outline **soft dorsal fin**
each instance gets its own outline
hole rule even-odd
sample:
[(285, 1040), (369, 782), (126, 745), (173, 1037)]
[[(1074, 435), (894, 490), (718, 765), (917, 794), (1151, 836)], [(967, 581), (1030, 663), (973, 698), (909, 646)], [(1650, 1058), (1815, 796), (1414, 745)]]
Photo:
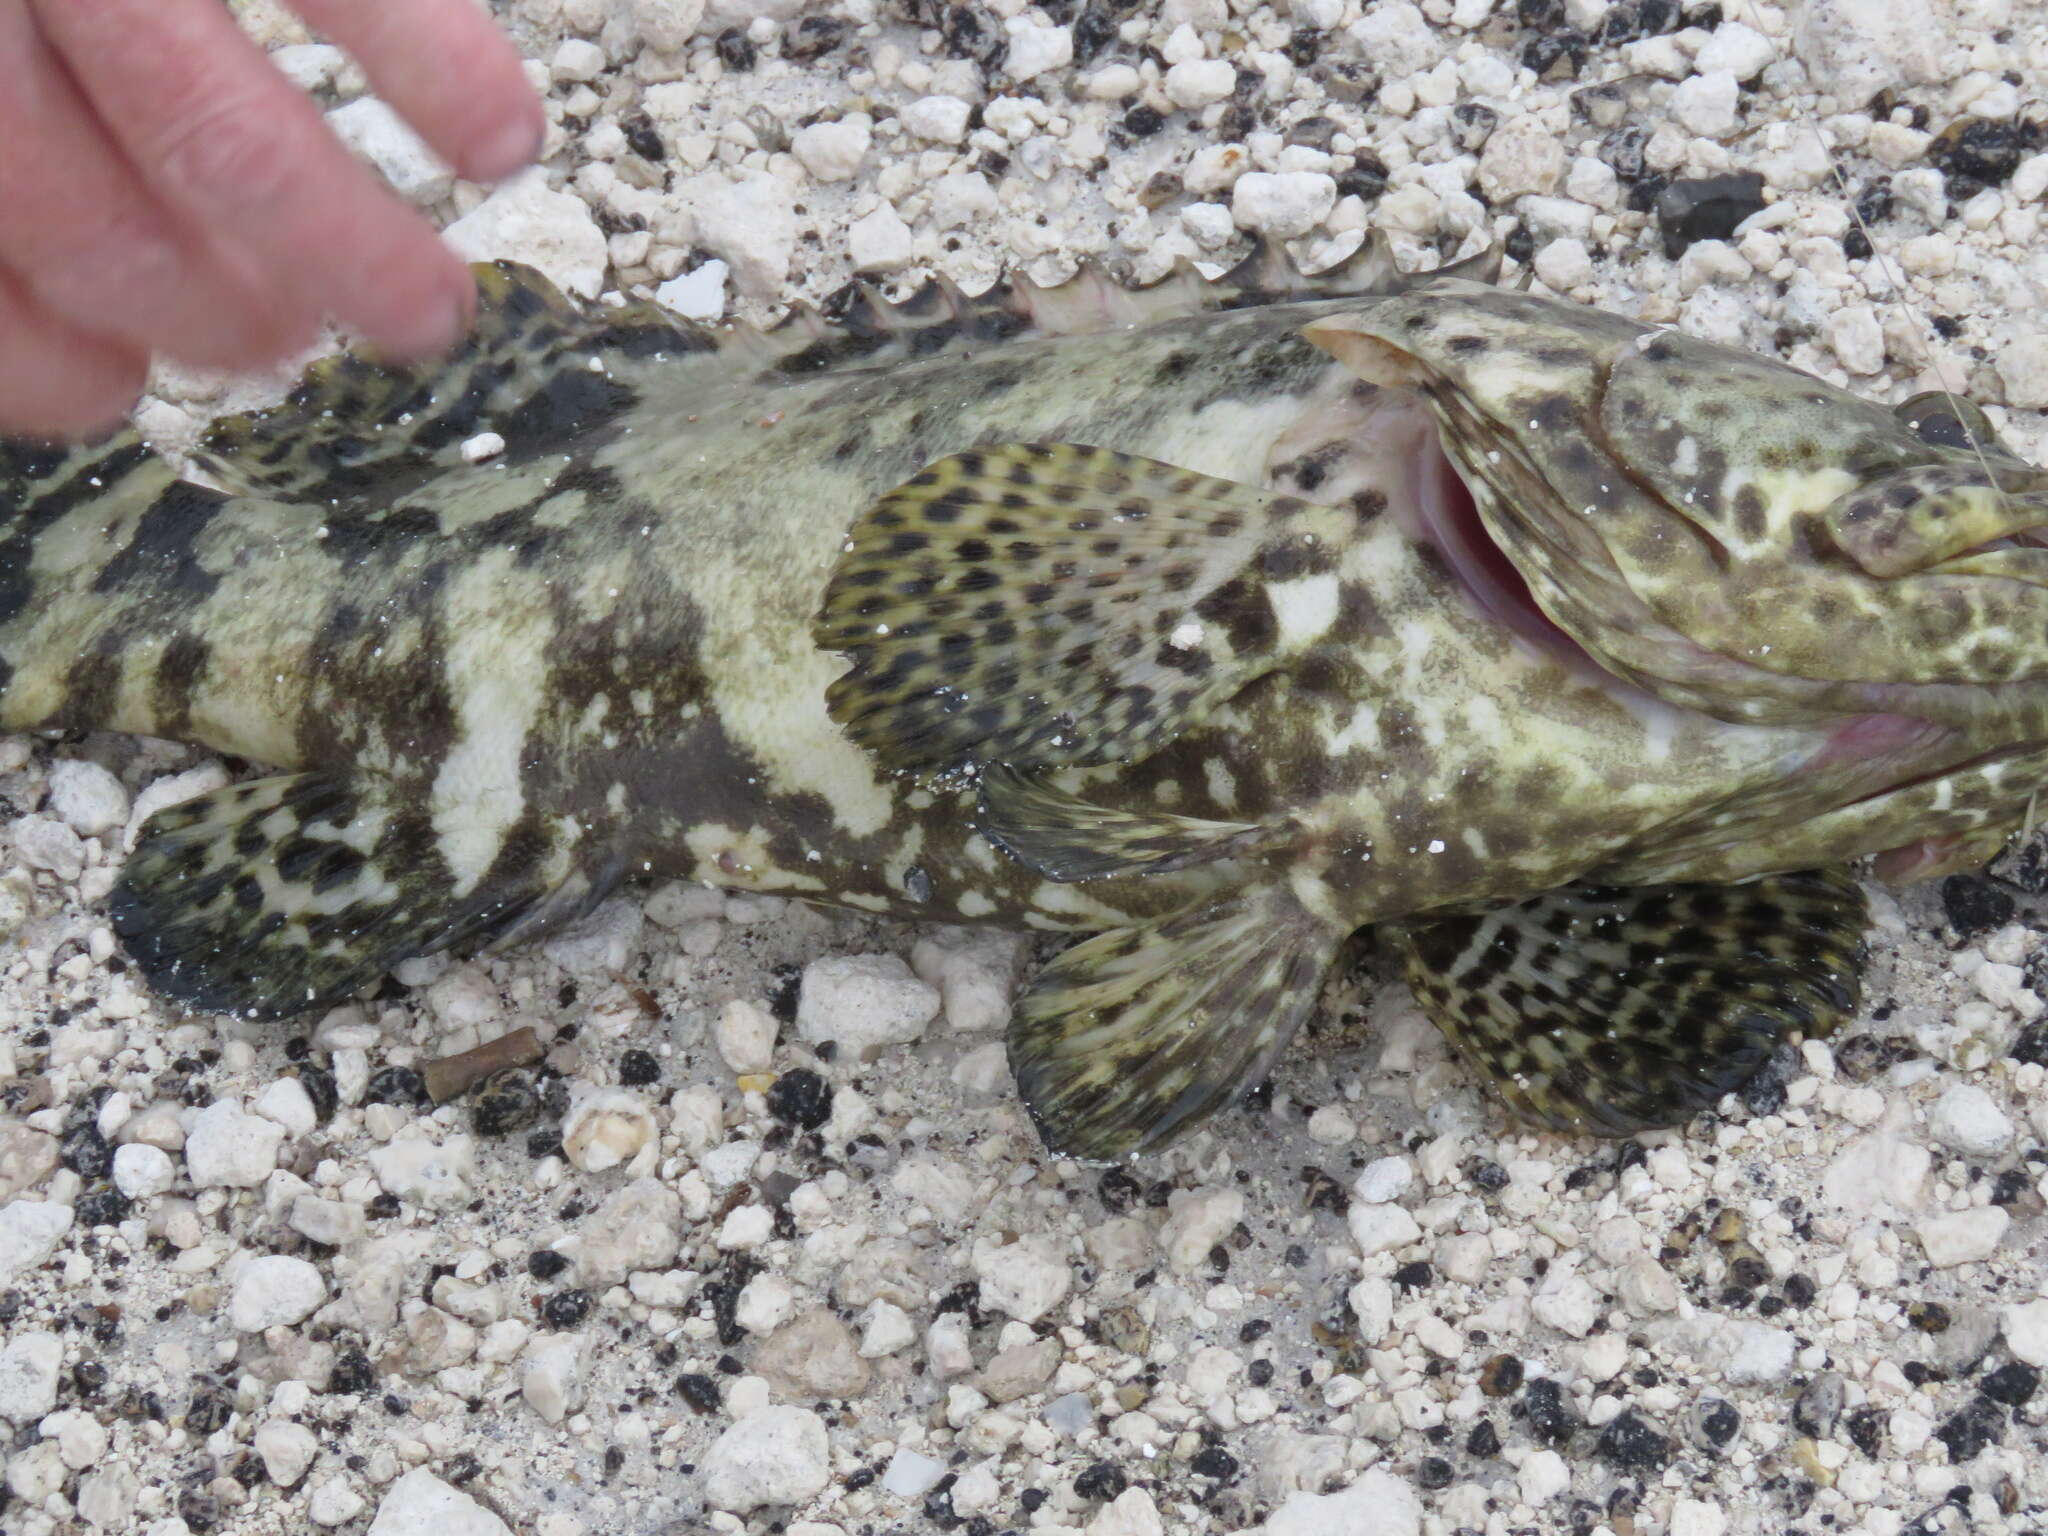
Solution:
[(650, 304), (586, 312), (533, 269), (503, 261), (473, 266), (480, 294), (477, 323), (452, 355), (436, 362), (396, 367), (350, 351), (316, 361), (281, 405), (217, 421), (203, 439), (194, 463), (231, 493), (294, 501), (387, 500), (460, 463), (461, 444), (480, 433), (497, 432), (519, 453), (541, 453), (631, 404), (635, 393), (619, 375), (637, 362), (712, 352), (719, 346), (712, 332)]

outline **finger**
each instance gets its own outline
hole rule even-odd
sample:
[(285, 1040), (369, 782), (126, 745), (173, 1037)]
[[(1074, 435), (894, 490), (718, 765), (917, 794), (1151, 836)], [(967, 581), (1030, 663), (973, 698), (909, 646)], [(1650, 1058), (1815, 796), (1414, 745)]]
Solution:
[(119, 422), (145, 383), (147, 363), (144, 353), (113, 344), (72, 327), (34, 304), (17, 281), (0, 271), (0, 435), (58, 439), (88, 435)]
[(462, 333), (475, 297), (467, 270), (424, 223), (336, 142), (311, 102), (283, 79), (216, 0), (33, 0), (41, 26), (95, 110), (147, 183), (167, 205), (249, 260), (288, 296), (327, 310), (389, 355), (414, 357), (443, 349)]
[(413, 0), (403, 5), (370, 0), (292, 0), (301, 17), (356, 57), (379, 95), (400, 112), (443, 158), (470, 180), (494, 180), (511, 174), (535, 159), (546, 127), (540, 102), (525, 79), (517, 50), (474, 0)]
[(104, 133), (20, 3), (0, 0), (0, 77), (13, 82), (0, 98), (0, 150), (0, 265), (17, 274), (35, 303), (71, 325), (139, 350), (158, 349), (201, 367), (242, 368), (263, 364), (310, 341), (317, 316), (308, 315), (296, 328), (259, 294), (238, 290), (207, 251), (154, 202)]

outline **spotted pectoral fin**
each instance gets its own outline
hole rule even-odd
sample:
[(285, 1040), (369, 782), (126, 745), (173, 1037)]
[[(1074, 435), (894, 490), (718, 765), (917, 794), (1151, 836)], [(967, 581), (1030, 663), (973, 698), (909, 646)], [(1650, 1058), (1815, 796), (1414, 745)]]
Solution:
[(1050, 1150), (1088, 1160), (1110, 1160), (1162, 1149), (1262, 1078), (1312, 1009), (1344, 935), (1310, 917), (1284, 890), (1264, 890), (1194, 909), (1152, 927), (1120, 928), (1098, 935), (1058, 955), (1017, 1001), (1008, 1030), (1008, 1057), (1022, 1096)]
[(307, 773), (249, 781), (172, 807), (151, 817), (110, 898), (111, 926), (152, 987), (195, 1009), (270, 1019), (345, 1000), (406, 958), (454, 948), (473, 948), (567, 918), (602, 897), (617, 870), (595, 874), (576, 858), (569, 832), (509, 839), (483, 877), (465, 886), (452, 875), (438, 852), (432, 826), (381, 777)]
[(977, 830), (1004, 852), (1053, 881), (1070, 882), (1106, 877), (1157, 874), (1259, 853), (1280, 845), (1293, 828), (1119, 810), (1089, 803), (1045, 781), (1042, 776), (1022, 774), (1004, 765), (992, 765), (981, 772)]
[(1678, 1124), (1746, 1084), (1788, 1035), (1825, 1036), (1855, 1012), (1859, 996), (1866, 906), (1859, 886), (1839, 872), (1804, 872), (1733, 886), (1571, 887), (1486, 915), (1390, 929), (1418, 1001), (1460, 1056), (1481, 1073), (1513, 1113), (1550, 1129), (1611, 1137)]
[(547, 452), (625, 410), (637, 399), (636, 381), (650, 367), (715, 350), (714, 333), (647, 303), (585, 310), (532, 268), (501, 260), (473, 266), (480, 299), (473, 329), (448, 357), (413, 365), (386, 363), (357, 351), (315, 361), (281, 405), (221, 419), (204, 436), (194, 463), (231, 493), (281, 500), (381, 506), (444, 470), (461, 466), (464, 441), (491, 431), (504, 438), (511, 451), (529, 457)]
[(1014, 444), (967, 451), (937, 461), (874, 505), (853, 527), (812, 632), (821, 648), (844, 653), (852, 665), (829, 689), (829, 710), (851, 737), (894, 768), (948, 769), (966, 762), (1005, 762), (1023, 768), (1140, 758), (1321, 635), (1336, 617), (1336, 560), (1358, 531), (1350, 513), (1125, 454), (1072, 444)]

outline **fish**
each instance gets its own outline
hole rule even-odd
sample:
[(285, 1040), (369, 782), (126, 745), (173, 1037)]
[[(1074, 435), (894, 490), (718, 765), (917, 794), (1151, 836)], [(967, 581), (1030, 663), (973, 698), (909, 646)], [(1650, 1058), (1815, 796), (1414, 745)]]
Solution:
[(1793, 1035), (1824, 1036), (1856, 1012), (1866, 912), (1854, 860), (1901, 879), (1980, 864), (2026, 821), (2048, 753), (2048, 478), (1999, 444), (1979, 409), (1943, 394), (1885, 407), (1767, 358), (1499, 283), (1494, 257), (1404, 274), (1379, 239), (1313, 277), (1268, 245), (1225, 274), (1126, 289), (1091, 267), (1056, 287), (1008, 280), (973, 298), (935, 279), (897, 304), (859, 283), (771, 328), (700, 326), (646, 303), (584, 308), (522, 266), (482, 264), (476, 330), (442, 363), (399, 367), (346, 351), (316, 364), (281, 405), (217, 422), (183, 477), (130, 430), (89, 446), (0, 446), (0, 727), (118, 731), (192, 742), (272, 771), (156, 812), (109, 896), (110, 926), (149, 986), (189, 1008), (273, 1019), (346, 1001), (410, 956), (514, 944), (573, 920), (628, 880), (678, 879), (938, 924), (993, 923), (1067, 938), (1017, 997), (1006, 1041), (1019, 1092), (1049, 1149), (1105, 1162), (1162, 1149), (1265, 1078), (1363, 930), (1386, 944), (1425, 1012), (1509, 1111), (1544, 1128), (1611, 1137), (1681, 1122), (1745, 1083)]

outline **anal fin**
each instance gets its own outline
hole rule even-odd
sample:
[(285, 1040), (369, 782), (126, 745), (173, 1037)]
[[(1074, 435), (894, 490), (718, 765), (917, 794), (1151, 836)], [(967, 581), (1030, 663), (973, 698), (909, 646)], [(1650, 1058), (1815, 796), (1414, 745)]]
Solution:
[(1866, 906), (1859, 886), (1840, 872), (1802, 872), (1732, 886), (1570, 887), (1492, 913), (1386, 930), (1404, 960), (1407, 979), (1422, 1007), (1457, 1052), (1517, 1116), (1554, 1130), (1614, 1137), (1681, 1123), (1747, 1083), (1788, 1035), (1825, 1036), (1854, 1014), (1859, 998)]
[(1107, 1161), (1160, 1150), (1263, 1078), (1311, 1010), (1344, 936), (1308, 915), (1282, 889), (1267, 889), (1190, 910), (1157, 925), (1109, 930), (1062, 952), (1040, 973), (1016, 1004), (1008, 1031), (1008, 1055), (1018, 1088), (1049, 1150), (1086, 1160)]
[(403, 802), (391, 781), (376, 776), (305, 773), (249, 781), (171, 807), (151, 817), (110, 898), (111, 926), (152, 987), (196, 1010), (275, 1019), (341, 1001), (374, 982), (400, 960), (453, 948), (474, 948), (569, 919), (602, 897), (617, 879), (616, 864), (592, 873), (576, 855), (572, 835), (563, 831), (509, 837), (488, 870), (473, 883), (458, 882), (441, 859), (429, 822)]

